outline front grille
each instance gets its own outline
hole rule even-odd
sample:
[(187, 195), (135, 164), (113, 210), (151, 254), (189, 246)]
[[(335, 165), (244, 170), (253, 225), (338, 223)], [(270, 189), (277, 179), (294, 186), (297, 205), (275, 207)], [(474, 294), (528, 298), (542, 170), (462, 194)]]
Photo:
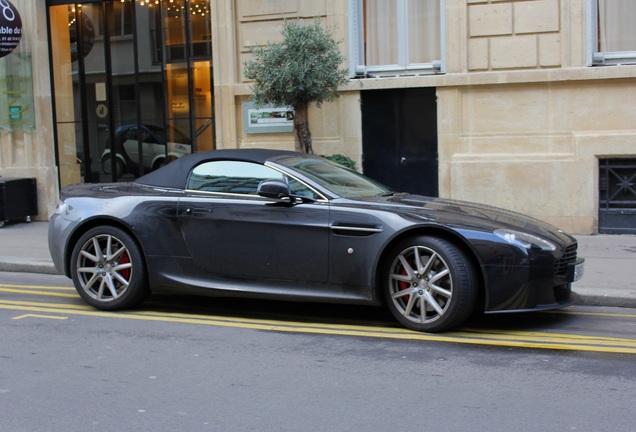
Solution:
[(576, 243), (567, 247), (562, 257), (554, 263), (554, 272), (556, 276), (564, 276), (567, 271), (568, 265), (576, 262), (577, 256), (577, 245)]

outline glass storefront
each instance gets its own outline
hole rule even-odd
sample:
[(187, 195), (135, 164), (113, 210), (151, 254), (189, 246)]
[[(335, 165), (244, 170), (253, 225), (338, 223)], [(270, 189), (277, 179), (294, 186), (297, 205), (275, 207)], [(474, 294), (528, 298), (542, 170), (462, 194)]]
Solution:
[(188, 153), (209, 150), (215, 148), (212, 73), (211, 0), (118, 0), (86, 1), (79, 3), (56, 0), (48, 0), (48, 14), (54, 95), (57, 157), (61, 186), (79, 182), (98, 182), (127, 181), (138, 177)]

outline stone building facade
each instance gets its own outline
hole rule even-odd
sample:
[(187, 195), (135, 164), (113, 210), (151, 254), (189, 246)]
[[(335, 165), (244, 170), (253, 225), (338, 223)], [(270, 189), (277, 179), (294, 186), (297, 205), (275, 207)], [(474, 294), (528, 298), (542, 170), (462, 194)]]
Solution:
[[(212, 124), (206, 139), (192, 140), (192, 152), (218, 148), (264, 147), (293, 149), (293, 136), (289, 132), (255, 133), (247, 127), (245, 113), (251, 86), (242, 75), (243, 64), (250, 56), (250, 47), (279, 39), (284, 20), (299, 19), (309, 22), (318, 17), (331, 28), (342, 49), (352, 76), (337, 101), (310, 109), (310, 125), (317, 154), (343, 154), (357, 161), (358, 169), (397, 188), (449, 198), (486, 203), (529, 214), (574, 233), (635, 232), (636, 195), (630, 187), (636, 159), (636, 64), (636, 34), (629, 28), (636, 17), (635, 1), (627, 0), (399, 0), (390, 3), (380, 0), (211, 0), (209, 4), (209, 40), (212, 55), (183, 60), (189, 65), (210, 65), (210, 87), (190, 85), (190, 105), (208, 100), (211, 114), (203, 117)], [(51, 31), (54, 9), (69, 2), (47, 0), (11, 0), (22, 16), (23, 38), (17, 51), (0, 60), (0, 72), (10, 56), (29, 53), (32, 71), (34, 127), (0, 128), (0, 176), (37, 177), (41, 220), (49, 217), (55, 206), (60, 185), (87, 179), (76, 173), (65, 177), (60, 148), (75, 144), (63, 143), (60, 118), (73, 115), (73, 100), (65, 100), (59, 89), (73, 81), (58, 78), (59, 62), (49, 52), (56, 35)], [(180, 103), (168, 96), (158, 98), (169, 102), (163, 121), (169, 123)], [(165, 56), (156, 63), (170, 85), (172, 63)], [(135, 1), (136, 16), (151, 7), (165, 7), (163, 0), (152, 6)], [(606, 165), (619, 161), (628, 167), (613, 170)], [(615, 209), (607, 208), (608, 192), (614, 199)], [(180, 1), (193, 12), (196, 1)], [(190, 123), (189, 131), (199, 131), (199, 125)], [(97, 157), (103, 155), (103, 147), (97, 147)], [(105, 181), (98, 174), (92, 181)]]

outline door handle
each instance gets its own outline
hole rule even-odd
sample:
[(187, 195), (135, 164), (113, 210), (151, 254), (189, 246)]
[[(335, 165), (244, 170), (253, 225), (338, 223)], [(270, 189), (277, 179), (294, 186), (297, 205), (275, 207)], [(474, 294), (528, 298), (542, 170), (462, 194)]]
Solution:
[(210, 214), (212, 213), (212, 209), (208, 208), (187, 208), (183, 211), (186, 216), (197, 215), (205, 215)]

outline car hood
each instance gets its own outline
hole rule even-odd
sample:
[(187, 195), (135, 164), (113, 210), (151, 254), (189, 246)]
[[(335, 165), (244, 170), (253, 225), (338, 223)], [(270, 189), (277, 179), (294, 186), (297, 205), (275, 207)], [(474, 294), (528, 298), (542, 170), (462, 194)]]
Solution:
[(396, 193), (390, 196), (356, 200), (359, 204), (371, 207), (383, 207), (387, 210), (398, 213), (415, 221), (443, 225), (458, 229), (462, 229), (491, 232), (502, 228), (521, 231), (536, 234), (548, 239), (570, 242), (574, 239), (556, 227), (540, 220), (515, 212), (491, 206), (475, 203), (456, 200), (429, 197), (404, 193)]

